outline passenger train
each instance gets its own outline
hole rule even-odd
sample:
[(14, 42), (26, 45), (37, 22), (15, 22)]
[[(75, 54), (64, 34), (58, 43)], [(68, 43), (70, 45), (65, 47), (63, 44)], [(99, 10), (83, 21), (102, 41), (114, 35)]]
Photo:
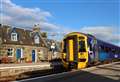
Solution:
[(103, 41), (98, 39), (95, 37), (91, 35), (78, 32), (74, 32), (67, 34), (64, 38), (62, 42), (62, 62), (65, 68), (70, 69), (80, 69), (85, 68), (89, 65), (93, 64), (94, 63), (108, 61), (116, 60), (120, 60), (120, 47), (114, 45)]

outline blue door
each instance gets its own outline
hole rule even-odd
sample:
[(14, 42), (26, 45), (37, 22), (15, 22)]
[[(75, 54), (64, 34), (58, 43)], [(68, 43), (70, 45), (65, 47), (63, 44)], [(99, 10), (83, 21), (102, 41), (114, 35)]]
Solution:
[(35, 62), (35, 50), (32, 50), (32, 62)]
[(17, 49), (16, 52), (16, 58), (19, 59), (21, 58), (21, 49)]

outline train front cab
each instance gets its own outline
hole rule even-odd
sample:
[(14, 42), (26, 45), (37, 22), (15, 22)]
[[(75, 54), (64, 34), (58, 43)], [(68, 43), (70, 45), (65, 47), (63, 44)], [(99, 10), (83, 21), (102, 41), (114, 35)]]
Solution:
[(88, 60), (88, 55), (87, 40), (87, 36), (84, 35), (79, 33), (71, 33), (69, 34), (64, 38), (63, 43), (63, 53), (62, 58), (63, 64), (65, 67), (70, 69), (71, 68), (79, 69), (84, 68), (87, 66)]
[(78, 54), (78, 69), (85, 68), (87, 66), (88, 62), (88, 53), (87, 40), (87, 36), (85, 35), (79, 34), (78, 37), (78, 51), (79, 49)]

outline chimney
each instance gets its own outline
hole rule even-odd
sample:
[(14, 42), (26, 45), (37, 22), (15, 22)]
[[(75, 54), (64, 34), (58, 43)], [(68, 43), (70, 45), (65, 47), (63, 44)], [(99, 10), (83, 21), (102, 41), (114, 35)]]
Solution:
[(38, 23), (36, 26), (36, 23), (33, 28), (33, 32), (40, 32), (40, 27)]

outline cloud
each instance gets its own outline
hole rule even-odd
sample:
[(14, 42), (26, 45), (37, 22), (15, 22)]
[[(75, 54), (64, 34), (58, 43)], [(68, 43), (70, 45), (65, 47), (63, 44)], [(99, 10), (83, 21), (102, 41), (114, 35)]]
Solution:
[(120, 46), (120, 29), (116, 27), (102, 26), (95, 26), (91, 27), (87, 26), (89, 27), (84, 27), (80, 29), (80, 32), (91, 34), (95, 36), (96, 36), (96, 38), (100, 39), (107, 42), (112, 43), (116, 45)]
[(51, 23), (47, 22), (49, 17), (52, 17), (51, 13), (47, 11), (45, 11), (39, 8), (27, 8), (17, 5), (11, 2), (13, 1), (9, 0), (1, 0), (0, 15), (0, 19), (1, 19), (0, 23), (5, 24), (12, 25), (10, 26), (25, 27), (32, 27), (34, 23), (35, 24), (40, 24), (42, 28), (42, 30), (48, 30), (46, 31), (51, 30), (57, 29), (60, 27), (56, 25)]
[(56, 31), (54, 30), (59, 30), (61, 26), (50, 23), (46, 22), (42, 22), (40, 23), (41, 29), (43, 29), (47, 31), (52, 31), (50, 30)]
[[(1, 24), (5, 24), (13, 26), (27, 29), (31, 29), (34, 25), (35, 24), (39, 24), (42, 31), (47, 31), (49, 35), (49, 36), (53, 35), (53, 32), (57, 37), (57, 38), (53, 38), (56, 39), (62, 38), (64, 36), (62, 35), (65, 27), (64, 27), (60, 25), (55, 24), (48, 22), (48, 18), (53, 17), (51, 13), (47, 11), (45, 11), (39, 8), (26, 8), (19, 5), (14, 4), (11, 0), (0, 0), (1, 1), (0, 4), (1, 4), (0, 11), (0, 22)], [(60, 37), (58, 38), (58, 37), (58, 36)]]
[[(0, 4), (1, 4), (0, 11), (0, 23), (5, 24), (11, 25), (12, 26), (23, 27), (23, 28), (27, 27), (31, 28), (34, 24), (39, 24), (41, 28), (43, 31), (47, 31), (49, 34), (58, 35), (55, 37), (62, 39), (64, 35), (70, 32), (71, 32), (75, 31), (74, 28), (73, 29), (69, 29), (69, 27), (65, 27), (60, 25), (58, 25), (48, 22), (48, 18), (51, 17), (53, 17), (51, 13), (47, 11), (45, 11), (39, 8), (26, 8), (19, 5), (14, 4), (11, 0), (0, 0), (1, 1)], [(84, 27), (77, 30), (76, 31), (86, 33), (92, 34), (93, 35), (100, 39), (105, 41), (108, 42), (116, 44), (120, 46), (120, 29), (116, 28), (118, 27), (113, 28), (115, 27), (103, 26), (86, 26), (88, 27)], [(53, 32), (55, 33), (52, 33)]]

